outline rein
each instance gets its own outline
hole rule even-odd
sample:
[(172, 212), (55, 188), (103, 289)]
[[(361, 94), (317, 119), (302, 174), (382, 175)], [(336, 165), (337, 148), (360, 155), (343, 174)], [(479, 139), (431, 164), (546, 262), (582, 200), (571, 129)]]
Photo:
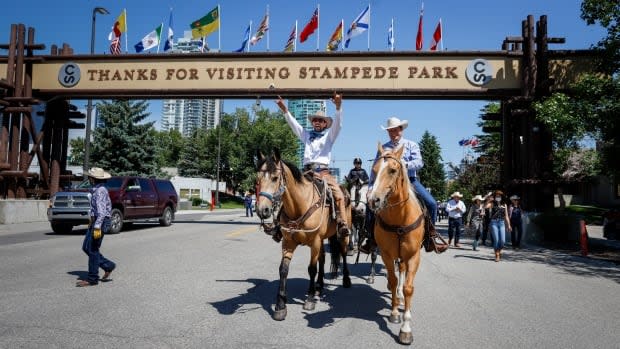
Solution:
[[(380, 211), (389, 208), (398, 206), (406, 202), (410, 199), (409, 191), (408, 189), (406, 198), (402, 200), (395, 203), (389, 203), (384, 207), (377, 211)], [(386, 155), (383, 155), (378, 158), (382, 158), (386, 160), (388, 159), (392, 159), (396, 161), (402, 169), (402, 164), (400, 160), (390, 154)], [(392, 188), (390, 188), (390, 192), (393, 192)]]

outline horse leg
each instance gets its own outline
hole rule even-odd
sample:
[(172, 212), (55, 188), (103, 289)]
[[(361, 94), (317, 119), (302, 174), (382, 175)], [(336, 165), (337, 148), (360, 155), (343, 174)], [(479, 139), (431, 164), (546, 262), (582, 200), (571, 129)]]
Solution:
[(398, 307), (399, 303), (396, 293), (398, 280), (397, 279), (396, 272), (394, 264), (394, 259), (386, 253), (382, 251), (381, 255), (386, 268), (388, 280), (388, 288), (391, 292), (391, 312), (388, 320), (392, 323), (401, 323), (400, 315)]
[(325, 270), (324, 266), (325, 262), (325, 248), (323, 243), (321, 243), (321, 246), (318, 261), (318, 272), (316, 286), (315, 286), (317, 290), (317, 295), (321, 295), (324, 288), (324, 284)]
[(403, 285), (405, 281), (405, 274), (406, 266), (404, 262), (400, 261), (399, 261), (394, 262), (398, 265), (399, 271), (398, 279), (397, 296), (401, 305), (404, 301)]
[(342, 247), (343, 245), (342, 251), (343, 273), (343, 287), (346, 288), (350, 288), (352, 284), (351, 282), (350, 273), (348, 268), (347, 257), (347, 248), (348, 244), (347, 239), (348, 241), (350, 237), (346, 236), (342, 238)]
[(314, 243), (311, 247), (311, 256), (309, 266), (308, 264), (309, 284), (307, 293), (307, 297), (304, 303), (303, 308), (305, 310), (311, 311), (315, 309), (316, 301), (315, 296), (317, 296), (317, 290), (316, 286), (315, 279), (317, 275), (317, 268), (322, 242), (320, 239), (318, 243)]
[(419, 249), (409, 261), (407, 262), (406, 279), (403, 290), (405, 298), (404, 306), (403, 323), (400, 330), (399, 337), (399, 341), (403, 344), (409, 345), (413, 342), (412, 329), (412, 321), (411, 306), (414, 290), (414, 279), (418, 269), (420, 261), (420, 251)]
[(274, 313), (272, 317), (274, 320), (281, 321), (285, 319), (287, 314), (287, 310), (286, 306), (287, 300), (287, 296), (286, 283), (291, 259), (286, 256), (282, 258), (279, 270), (280, 278), (279, 286), (278, 291)]
[(374, 284), (375, 277), (376, 273), (375, 268), (377, 257), (377, 249), (372, 247), (371, 252), (371, 261), (370, 274), (367, 280), (368, 285), (369, 284)]

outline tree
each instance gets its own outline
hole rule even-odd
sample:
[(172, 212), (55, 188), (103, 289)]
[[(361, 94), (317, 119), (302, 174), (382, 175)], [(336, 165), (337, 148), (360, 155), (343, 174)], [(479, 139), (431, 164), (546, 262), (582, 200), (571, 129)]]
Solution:
[(436, 198), (441, 198), (445, 197), (445, 173), (442, 162), (441, 149), (437, 141), (436, 136), (432, 135), (427, 131), (425, 131), (420, 141), (420, 150), (424, 166), (418, 173), (420, 178), (420, 182), (430, 189), (432, 195)]
[(70, 157), (69, 164), (75, 166), (83, 165), (84, 159), (84, 138), (80, 137), (76, 137), (78, 138), (70, 139), (69, 144), (71, 149), (71, 153)]
[(105, 169), (115, 175), (161, 176), (156, 155), (158, 149), (152, 132), (154, 122), (141, 123), (150, 115), (146, 111), (149, 104), (145, 101), (114, 100), (110, 102), (104, 101), (97, 104), (99, 116), (104, 126), (94, 130), (93, 134), (94, 138), (91, 157), (94, 165)]
[(177, 167), (185, 142), (183, 135), (177, 129), (172, 129), (167, 131), (157, 131), (153, 130), (155, 139), (158, 146), (158, 150), (157, 154), (158, 162), (162, 167)]

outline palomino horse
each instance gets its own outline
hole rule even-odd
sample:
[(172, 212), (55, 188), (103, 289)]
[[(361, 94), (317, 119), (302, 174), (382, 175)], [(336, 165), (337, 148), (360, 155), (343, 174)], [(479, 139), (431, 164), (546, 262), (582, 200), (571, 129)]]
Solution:
[[(352, 213), (352, 232), (348, 250), (350, 250), (355, 243), (358, 252), (355, 263), (358, 264), (360, 253), (360, 248), (365, 239), (369, 237), (369, 233), (366, 228), (367, 204), (367, 200), (368, 184), (357, 178), (356, 180), (349, 182), (350, 186), (350, 193), (352, 201), (352, 205), (351, 209)], [(369, 284), (373, 284), (376, 274), (375, 267), (377, 256), (377, 248), (372, 248), (370, 253), (371, 261), (371, 265), (370, 274), (366, 281)]]
[[(351, 281), (346, 259), (346, 249), (348, 242), (348, 236), (342, 237), (339, 244), (336, 233), (336, 221), (333, 215), (327, 199), (329, 195), (327, 184), (316, 183), (312, 180), (305, 177), (297, 167), (290, 163), (281, 159), (279, 151), (275, 149), (272, 157), (266, 157), (259, 152), (257, 166), (257, 183), (258, 197), (256, 206), (257, 215), (263, 220), (270, 218), (274, 213), (274, 207), (280, 208), (279, 217), (280, 228), (283, 236), (282, 243), (282, 259), (279, 269), (280, 279), (274, 313), (272, 317), (276, 320), (284, 320), (287, 314), (287, 294), (286, 283), (289, 269), (289, 265), (295, 250), (299, 245), (309, 246), (311, 250), (311, 258), (308, 266), (309, 282), (306, 301), (303, 306), (304, 310), (314, 310), (316, 302), (315, 297), (319, 296), (324, 286), (324, 269), (325, 253), (323, 242), (325, 238), (330, 238), (330, 251), (332, 255), (332, 262), (337, 262), (342, 255), (343, 265), (343, 287), (347, 288), (351, 287)], [(337, 265), (332, 264), (332, 270), (337, 270)], [(318, 277), (315, 282), (318, 266)]]
[[(378, 149), (380, 155), (374, 165), (372, 170), (375, 174), (375, 181), (368, 198), (369, 208), (375, 212), (375, 238), (382, 258), (387, 271), (388, 287), (392, 295), (392, 308), (389, 320), (393, 323), (401, 323), (399, 305), (404, 293), (404, 310), (403, 321), (399, 335), (400, 342), (404, 344), (411, 344), (413, 340), (411, 324), (412, 322), (411, 305), (414, 288), (414, 279), (420, 263), (422, 243), (424, 235), (424, 217), (422, 208), (408, 179), (406, 166), (402, 160), (403, 146), (394, 151), (389, 149), (385, 150), (380, 143)], [(395, 262), (399, 267), (398, 276), (395, 269)]]

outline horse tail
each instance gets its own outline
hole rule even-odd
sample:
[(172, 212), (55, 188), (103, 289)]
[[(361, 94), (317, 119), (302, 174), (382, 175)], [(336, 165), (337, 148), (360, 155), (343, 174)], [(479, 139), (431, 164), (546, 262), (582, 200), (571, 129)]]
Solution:
[(338, 270), (342, 256), (341, 254), (342, 246), (338, 237), (336, 236), (339, 234), (333, 234), (329, 239), (329, 246), (331, 257), (331, 264), (330, 271), (333, 275), (337, 275)]

